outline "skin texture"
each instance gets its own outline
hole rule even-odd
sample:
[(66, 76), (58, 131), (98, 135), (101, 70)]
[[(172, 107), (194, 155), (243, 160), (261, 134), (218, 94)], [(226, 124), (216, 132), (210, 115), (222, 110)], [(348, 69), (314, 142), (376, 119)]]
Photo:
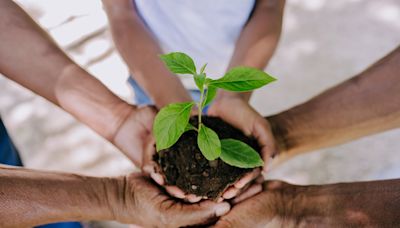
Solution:
[[(157, 55), (162, 54), (161, 49), (140, 18), (133, 2), (129, 0), (103, 0), (103, 5), (108, 17), (115, 44), (120, 53), (136, 80), (153, 100), (158, 109), (170, 103), (188, 101), (190, 97), (177, 77), (171, 74)], [(257, 0), (256, 4), (252, 15), (243, 30), (238, 40), (229, 65), (229, 69), (236, 66), (247, 66), (264, 69), (275, 50), (278, 42), (281, 30), (283, 11), (285, 0)], [(240, 128), (247, 134), (256, 136), (260, 141), (265, 159), (269, 159), (276, 149), (274, 142), (267, 139), (270, 135), (266, 134), (269, 130), (269, 125), (248, 103), (251, 93), (235, 93), (220, 91), (217, 97), (218, 102), (211, 106), (208, 114), (220, 117), (234, 125), (238, 126), (237, 121), (231, 117), (231, 108), (225, 109), (233, 103), (240, 103), (241, 110), (245, 110), (251, 117), (252, 127)], [(228, 189), (226, 197), (231, 198), (238, 194), (244, 186), (259, 175), (260, 171), (255, 171), (239, 181), (234, 187)], [(188, 199), (193, 202), (202, 199), (193, 195), (185, 195), (180, 189), (173, 186), (165, 188), (175, 197)], [(164, 184), (163, 177), (154, 172), (156, 164), (153, 163), (145, 168), (159, 184)], [(241, 99), (237, 102), (236, 98)]]
[(400, 46), (396, 49), (361, 73), (350, 79), (324, 92), (305, 103), (297, 106), (281, 113), (267, 118), (271, 123), (274, 133), (282, 152), (278, 155), (279, 160), (283, 161), (296, 155), (306, 152), (343, 143), (365, 136), (400, 127)]
[(264, 190), (257, 195), (239, 204), (234, 206), (230, 212), (219, 220), (215, 227), (217, 228), (250, 227), (322, 227), (396, 227), (400, 225), (400, 221), (398, 219), (400, 207), (400, 179), (395, 180), (375, 181), (366, 182), (345, 183), (317, 186), (298, 186), (289, 184), (279, 181), (274, 181), (263, 183)]
[[(272, 130), (280, 148), (280, 152), (277, 157), (279, 161), (283, 161), (293, 156), (313, 150), (346, 142), (364, 136), (395, 128), (400, 126), (400, 46), (386, 56), (358, 75), (326, 91), (307, 102), (274, 116), (267, 118), (272, 126)], [(278, 182), (274, 182), (264, 186), (263, 192), (235, 206), (231, 212), (220, 220), (216, 227), (365, 227), (396, 227), (400, 225), (399, 216), (400, 202), (400, 179), (396, 180), (340, 184), (321, 186), (296, 186)], [(240, 195), (236, 201), (242, 200)]]
[(136, 174), (115, 178), (100, 178), (60, 173), (51, 173), (12, 167), (0, 166), (0, 222), (0, 227), (27, 227), (59, 221), (108, 220), (114, 220), (124, 223), (136, 224), (145, 227), (179, 227), (205, 223), (216, 220), (218, 216), (225, 214), (229, 211), (230, 207), (228, 203), (216, 203), (208, 201), (195, 204), (186, 204), (175, 201), (166, 195), (146, 177)]
[(145, 148), (152, 139), (151, 133), (152, 125), (155, 114), (155, 109), (148, 107), (138, 108), (128, 104), (109, 91), (103, 84), (77, 65), (70, 59), (65, 54), (55, 43), (21, 8), (12, 1), (0, 0), (0, 30), (5, 32), (0, 33), (0, 72), (10, 79), (40, 95), (68, 112), (119, 148), (139, 167), (143, 167), (143, 161), (149, 160), (150, 154), (145, 157)]

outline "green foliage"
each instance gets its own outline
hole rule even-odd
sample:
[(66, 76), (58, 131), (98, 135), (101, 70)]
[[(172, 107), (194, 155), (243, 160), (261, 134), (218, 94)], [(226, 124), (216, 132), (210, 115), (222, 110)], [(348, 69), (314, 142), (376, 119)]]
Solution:
[(190, 116), (191, 111), (194, 104), (193, 102), (186, 102), (182, 103), (177, 103), (171, 104), (161, 109), (157, 115), (154, 122), (153, 129), (156, 141), (156, 147), (157, 151), (168, 148), (175, 144), (181, 135), (185, 132)]
[(195, 82), (201, 93), (200, 101), (196, 104), (199, 112), (198, 119), (198, 126), (194, 126), (189, 123), (190, 114), (195, 102), (190, 102), (171, 104), (161, 109), (155, 119), (153, 129), (156, 140), (157, 151), (168, 148), (175, 144), (184, 132), (192, 130), (196, 130), (198, 133), (197, 143), (200, 150), (207, 160), (213, 160), (220, 158), (226, 163), (233, 166), (244, 168), (252, 168), (262, 166), (263, 162), (258, 153), (248, 145), (240, 141), (232, 139), (226, 139), (220, 140), (217, 134), (211, 129), (205, 126), (201, 120), (203, 108), (211, 103), (216, 96), (218, 88), (233, 91), (242, 92), (256, 89), (276, 80), (276, 79), (264, 72), (254, 68), (246, 67), (236, 67), (227, 72), (222, 78), (215, 80), (207, 78), (205, 71), (207, 64), (202, 65), (199, 73), (197, 73), (195, 64), (191, 57), (181, 52), (175, 52), (160, 56), (171, 72), (178, 74), (191, 74)]
[(200, 150), (205, 157), (209, 160), (214, 160), (220, 156), (221, 152), (221, 143), (217, 134), (211, 129), (207, 127), (203, 124), (201, 124), (199, 129), (198, 134), (197, 142)]
[(179, 52), (174, 52), (164, 55), (159, 56), (164, 62), (167, 66), (171, 72), (178, 74), (196, 74), (196, 68), (194, 62), (191, 57), (183, 53)]
[(263, 166), (263, 161), (258, 153), (252, 148), (246, 144), (238, 140), (232, 139), (224, 139), (220, 141), (222, 150), (220, 158), (226, 163), (233, 166), (243, 168), (252, 168), (256, 167)]
[(246, 67), (235, 67), (228, 72), (221, 78), (216, 80), (212, 80), (209, 84), (210, 85), (227, 90), (232, 91), (240, 92), (249, 91), (259, 88), (267, 84), (276, 80), (276, 79), (264, 72), (254, 68)]

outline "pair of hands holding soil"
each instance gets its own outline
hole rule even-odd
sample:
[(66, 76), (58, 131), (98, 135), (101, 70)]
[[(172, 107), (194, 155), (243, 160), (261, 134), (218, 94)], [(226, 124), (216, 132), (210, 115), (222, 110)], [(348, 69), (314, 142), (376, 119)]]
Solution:
[[(152, 133), (152, 127), (154, 118), (157, 112), (155, 108), (150, 107), (132, 108), (132, 112), (121, 125), (114, 138), (114, 144), (118, 146), (144, 173), (150, 175), (155, 182), (164, 187), (169, 194), (175, 197), (191, 203), (196, 203), (207, 198), (190, 194), (185, 194), (182, 190), (175, 186), (166, 185), (165, 177), (158, 172), (159, 168), (157, 163), (152, 159), (155, 153), (154, 140)], [(216, 99), (209, 109), (208, 115), (219, 117), (242, 131), (246, 135), (256, 138), (261, 149), (261, 154), (265, 165), (262, 170), (266, 171), (268, 167), (269, 161), (273, 155), (277, 154), (278, 148), (276, 144), (268, 122), (259, 114), (244, 100), (238, 96), (231, 96), (219, 99)], [(229, 204), (218, 204), (207, 199), (199, 204), (187, 205), (180, 203), (169, 197), (161, 193), (160, 189), (153, 185), (145, 178), (133, 175), (134, 182), (139, 182), (132, 188), (147, 188), (147, 190), (141, 191), (144, 194), (154, 194), (154, 196), (139, 196), (135, 198), (140, 205), (141, 201), (145, 206), (140, 206), (146, 208), (151, 207), (153, 212), (149, 214), (154, 218), (151, 214), (157, 214), (163, 218), (159, 221), (169, 220), (165, 224), (172, 226), (181, 219), (186, 221), (191, 218), (194, 219), (192, 224), (203, 223), (218, 216), (222, 215), (229, 211)], [(221, 202), (225, 199), (233, 199), (232, 202), (236, 204), (262, 191), (262, 185), (263, 179), (261, 175), (261, 169), (258, 168), (246, 174), (226, 190), (217, 201)], [(144, 223), (155, 220), (142, 215)], [(219, 211), (217, 214), (210, 209), (217, 205)], [(196, 216), (196, 208), (201, 216)], [(150, 199), (155, 202), (142, 202)], [(179, 213), (179, 216), (170, 216), (175, 213)], [(174, 222), (166, 218), (173, 218)]]
[[(156, 109), (149, 107), (142, 107), (134, 110), (130, 116), (128, 116), (115, 135), (114, 142), (134, 163), (153, 178), (155, 182), (164, 187), (174, 197), (188, 200), (190, 202), (198, 202), (203, 198), (193, 195), (188, 195), (175, 186), (167, 186), (165, 182), (165, 178), (158, 172), (159, 168), (153, 160), (155, 152), (154, 144), (155, 142), (152, 133), (153, 120), (156, 114)], [(268, 122), (259, 114), (245, 101), (241, 97), (230, 97), (217, 99), (210, 108), (208, 114), (211, 116), (219, 117), (242, 131), (246, 135), (256, 138), (261, 149), (261, 154), (265, 164), (262, 170), (266, 171), (268, 167), (269, 161), (273, 155), (277, 154), (278, 148), (276, 144)], [(249, 187), (248, 183), (261, 176), (261, 169), (255, 169), (244, 176), (232, 186), (225, 191), (220, 200), (225, 199), (231, 199), (241, 193), (244, 188)], [(256, 183), (246, 190), (254, 194), (261, 191), (261, 185)]]

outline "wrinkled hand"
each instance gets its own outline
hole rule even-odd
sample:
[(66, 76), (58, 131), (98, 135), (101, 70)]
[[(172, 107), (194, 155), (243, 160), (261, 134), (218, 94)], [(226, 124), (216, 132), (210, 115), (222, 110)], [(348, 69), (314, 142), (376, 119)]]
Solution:
[[(269, 162), (278, 151), (277, 146), (268, 121), (264, 118), (239, 96), (230, 96), (216, 99), (207, 113), (211, 116), (215, 116), (219, 117), (242, 131), (247, 135), (256, 138), (261, 148), (261, 155), (264, 162), (263, 172), (267, 171)], [(223, 197), (227, 199), (233, 198), (237, 195), (254, 179), (258, 177), (260, 173), (260, 169), (255, 169), (253, 172), (248, 174), (242, 178), (224, 193)], [(262, 188), (259, 186), (254, 186), (249, 189), (253, 194), (259, 192)], [(246, 195), (251, 196), (251, 193)]]
[(230, 207), (229, 203), (217, 203), (209, 201), (205, 201), (195, 204), (187, 204), (176, 201), (163, 193), (158, 186), (155, 186), (148, 177), (144, 177), (139, 174), (132, 174), (119, 180), (118, 184), (117, 192), (115, 197), (110, 197), (110, 206), (116, 220), (125, 223), (131, 223), (147, 227), (181, 227), (200, 224), (206, 224), (215, 220), (229, 211)]
[[(264, 182), (264, 190), (260, 193), (234, 206), (228, 214), (220, 218), (214, 228), (243, 228), (250, 227), (254, 228), (261, 227), (286, 227), (289, 223), (288, 213), (291, 213), (290, 209), (293, 204), (292, 202), (296, 195), (294, 194), (297, 186), (278, 181)], [(301, 198), (301, 195), (296, 196)]]
[(152, 133), (153, 122), (156, 114), (156, 109), (152, 107), (148, 106), (142, 107), (137, 108), (132, 106), (131, 112), (121, 125), (116, 133), (112, 143), (118, 147), (122, 151), (123, 151), (128, 158), (133, 161), (136, 166), (141, 169), (152, 162), (152, 157), (155, 152), (154, 143), (154, 139)]
[(270, 181), (263, 183), (264, 190), (260, 193), (234, 206), (228, 214), (220, 218), (215, 227), (218, 228), (228, 228), (236, 227), (241, 228), (252, 227), (399, 227), (400, 223), (399, 219), (399, 212), (400, 206), (398, 202), (400, 185), (400, 179), (396, 180), (392, 180), (346, 183), (322, 185), (298, 186), (279, 181)]

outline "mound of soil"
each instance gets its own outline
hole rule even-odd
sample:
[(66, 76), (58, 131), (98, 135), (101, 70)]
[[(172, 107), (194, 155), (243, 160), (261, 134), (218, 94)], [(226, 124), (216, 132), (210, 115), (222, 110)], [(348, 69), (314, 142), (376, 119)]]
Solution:
[[(161, 151), (154, 156), (154, 160), (159, 163), (162, 172), (165, 176), (168, 185), (176, 185), (185, 192), (199, 196), (206, 196), (210, 199), (216, 199), (231, 185), (239, 179), (245, 174), (253, 170), (252, 169), (236, 168), (225, 163), (220, 159), (209, 161), (202, 155), (197, 145), (197, 132), (193, 130), (184, 133), (180, 138), (177, 143), (170, 148)], [(230, 138), (240, 140), (252, 147), (257, 151), (260, 150), (256, 140), (245, 136), (242, 132), (219, 118), (203, 116), (201, 121), (208, 127), (214, 130), (218, 135), (220, 139)], [(197, 126), (198, 121), (198, 117), (193, 117), (189, 120), (192, 125)]]

